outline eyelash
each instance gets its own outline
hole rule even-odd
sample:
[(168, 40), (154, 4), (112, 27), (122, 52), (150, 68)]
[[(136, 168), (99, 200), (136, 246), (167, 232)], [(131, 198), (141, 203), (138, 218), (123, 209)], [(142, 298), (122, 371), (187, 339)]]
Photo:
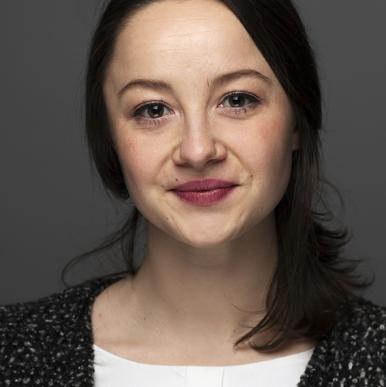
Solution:
[[(142, 113), (146, 112), (146, 110), (152, 106), (161, 105), (165, 107), (170, 110), (167, 106), (166, 102), (161, 100), (157, 101), (149, 102), (140, 106), (132, 112), (131, 117), (141, 123), (149, 124), (154, 126), (159, 125), (165, 120), (167, 119), (165, 115), (158, 118), (148, 118), (143, 116)], [(241, 107), (226, 107), (226, 109), (229, 109), (237, 115), (248, 112), (249, 110), (254, 108), (262, 102), (261, 98), (249, 93), (237, 91), (229, 93), (225, 96), (219, 106), (223, 104), (226, 99), (235, 96), (240, 96), (247, 97), (251, 102), (245, 106)]]

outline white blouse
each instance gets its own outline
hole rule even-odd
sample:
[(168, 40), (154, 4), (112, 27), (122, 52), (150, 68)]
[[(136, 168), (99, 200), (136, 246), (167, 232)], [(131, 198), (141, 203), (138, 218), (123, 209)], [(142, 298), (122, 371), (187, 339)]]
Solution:
[(238, 365), (217, 366), (177, 365), (159, 365), (140, 363), (120, 357), (101, 348), (94, 344), (94, 365), (95, 373), (94, 379), (95, 387), (205, 387), (294, 387), (298, 384), (307, 364), (311, 357), (313, 349), (299, 353), (269, 360)]

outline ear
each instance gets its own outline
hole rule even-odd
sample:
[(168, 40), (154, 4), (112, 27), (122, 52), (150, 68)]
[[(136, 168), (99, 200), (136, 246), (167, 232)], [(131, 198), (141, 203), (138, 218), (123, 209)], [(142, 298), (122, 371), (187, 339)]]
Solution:
[(299, 149), (300, 147), (300, 135), (299, 131), (295, 126), (293, 133), (293, 141), (292, 150), (294, 151)]

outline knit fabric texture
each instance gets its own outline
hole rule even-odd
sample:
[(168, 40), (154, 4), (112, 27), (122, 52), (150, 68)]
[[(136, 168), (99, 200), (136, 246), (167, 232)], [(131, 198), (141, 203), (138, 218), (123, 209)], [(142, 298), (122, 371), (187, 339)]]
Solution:
[[(122, 278), (122, 276), (112, 276), (87, 281), (75, 286), (70, 287), (61, 292), (33, 301), (0, 306), (0, 386), (25, 386), (86, 387), (94, 385), (94, 362), (93, 341), (91, 325), (91, 313), (93, 302), (97, 295), (111, 284)], [(366, 299), (351, 305), (344, 305), (339, 309), (335, 326), (324, 338), (319, 341), (307, 366), (299, 382), (299, 387), (349, 387), (353, 386), (384, 387), (386, 379), (386, 308), (374, 304)]]

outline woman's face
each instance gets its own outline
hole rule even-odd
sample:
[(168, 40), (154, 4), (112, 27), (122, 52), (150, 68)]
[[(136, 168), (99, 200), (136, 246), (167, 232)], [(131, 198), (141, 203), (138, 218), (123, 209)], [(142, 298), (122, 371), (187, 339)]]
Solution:
[[(155, 229), (176, 240), (194, 247), (212, 247), (239, 237), (244, 233), (264, 225), (267, 220), (272, 220), (275, 208), (287, 188), (291, 170), (292, 151), (298, 148), (298, 133), (294, 131), (294, 120), (289, 100), (268, 64), (238, 19), (221, 3), (211, 0), (166, 0), (144, 7), (132, 17), (118, 36), (113, 56), (106, 74), (104, 92), (112, 133), (129, 193), (134, 204)], [(206, 206), (201, 206), (184, 201), (170, 189), (188, 181), (208, 178), (227, 180), (238, 185), (222, 200)]]

